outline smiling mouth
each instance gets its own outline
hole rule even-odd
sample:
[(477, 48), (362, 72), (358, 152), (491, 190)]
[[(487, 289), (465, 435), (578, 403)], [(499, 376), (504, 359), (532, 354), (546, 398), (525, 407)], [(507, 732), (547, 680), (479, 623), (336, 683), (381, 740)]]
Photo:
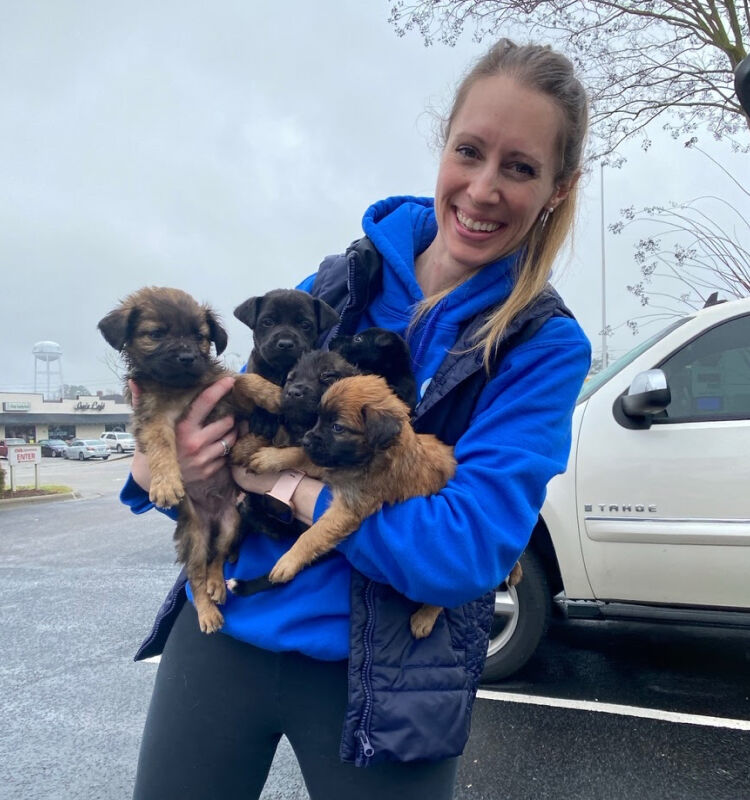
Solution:
[(470, 231), (477, 232), (486, 232), (490, 233), (496, 231), (501, 227), (501, 223), (493, 222), (487, 222), (477, 221), (464, 214), (460, 209), (456, 208), (456, 215), (459, 222), (463, 227)]

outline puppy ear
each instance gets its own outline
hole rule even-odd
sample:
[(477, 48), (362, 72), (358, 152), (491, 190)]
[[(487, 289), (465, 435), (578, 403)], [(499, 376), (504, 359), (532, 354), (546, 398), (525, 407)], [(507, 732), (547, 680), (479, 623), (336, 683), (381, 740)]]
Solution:
[(98, 324), (98, 328), (107, 342), (114, 348), (119, 351), (123, 349), (128, 340), (138, 315), (138, 308), (131, 308), (121, 305), (105, 316)]
[(210, 309), (206, 309), (205, 312), (206, 321), (209, 327), (211, 340), (214, 342), (217, 355), (220, 355), (226, 349), (228, 342), (228, 336), (225, 330), (218, 320), (215, 315)]
[(252, 330), (255, 326), (263, 298), (260, 296), (256, 297), (251, 297), (236, 307), (233, 313), (235, 317)]
[(375, 449), (387, 449), (401, 433), (402, 422), (395, 416), (385, 411), (365, 406), (362, 410), (365, 427), (365, 437), (368, 443)]
[(318, 323), (319, 331), (322, 332), (330, 328), (339, 321), (339, 314), (333, 308), (323, 301), (317, 298), (313, 298), (313, 303)]

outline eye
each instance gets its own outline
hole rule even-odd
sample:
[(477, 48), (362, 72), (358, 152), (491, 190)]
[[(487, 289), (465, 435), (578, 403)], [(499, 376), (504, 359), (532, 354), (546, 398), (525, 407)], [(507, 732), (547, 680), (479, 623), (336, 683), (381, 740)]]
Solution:
[(357, 335), (353, 337), (353, 342), (356, 343), (360, 343), (363, 341), (363, 337), (361, 335)]
[(311, 322), (307, 320), (303, 320), (299, 322), (299, 326), (303, 331), (307, 331), (311, 330), (313, 326)]
[(478, 159), (480, 155), (479, 151), (475, 147), (468, 145), (461, 145), (456, 148), (456, 152), (462, 156), (467, 159)]
[(519, 176), (526, 177), (536, 177), (536, 169), (529, 164), (521, 162), (514, 162), (507, 167), (514, 173)]
[(148, 332), (148, 335), (152, 340), (157, 341), (163, 339), (166, 334), (165, 329), (155, 329)]
[(339, 379), (340, 375), (338, 373), (331, 371), (321, 373), (320, 377), (320, 381), (325, 384), (330, 384), (334, 382)]
[(194, 335), (195, 340), (199, 342), (203, 341), (208, 338), (203, 334), (197, 331)]
[(261, 325), (264, 327), (268, 328), (273, 327), (276, 323), (275, 324), (275, 319), (271, 317), (264, 317), (261, 321)]
[(340, 434), (345, 432), (345, 428), (341, 425), (335, 422), (331, 424), (331, 431), (336, 434)]

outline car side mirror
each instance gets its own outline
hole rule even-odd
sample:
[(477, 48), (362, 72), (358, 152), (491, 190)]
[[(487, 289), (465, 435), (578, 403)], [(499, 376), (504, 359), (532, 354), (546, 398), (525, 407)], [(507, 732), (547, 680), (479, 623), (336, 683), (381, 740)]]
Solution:
[(663, 412), (671, 402), (671, 394), (665, 373), (660, 369), (651, 369), (639, 373), (634, 377), (626, 393), (622, 394), (615, 400), (613, 411), (616, 420), (626, 428), (637, 429), (645, 429), (650, 428), (654, 416)]

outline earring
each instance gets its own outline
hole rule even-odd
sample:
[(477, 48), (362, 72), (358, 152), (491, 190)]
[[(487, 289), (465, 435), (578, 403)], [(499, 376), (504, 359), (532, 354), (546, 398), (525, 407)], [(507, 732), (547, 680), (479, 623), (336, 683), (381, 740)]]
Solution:
[(555, 208), (556, 207), (552, 206), (547, 209), (549, 214), (551, 214), (554, 212)]

